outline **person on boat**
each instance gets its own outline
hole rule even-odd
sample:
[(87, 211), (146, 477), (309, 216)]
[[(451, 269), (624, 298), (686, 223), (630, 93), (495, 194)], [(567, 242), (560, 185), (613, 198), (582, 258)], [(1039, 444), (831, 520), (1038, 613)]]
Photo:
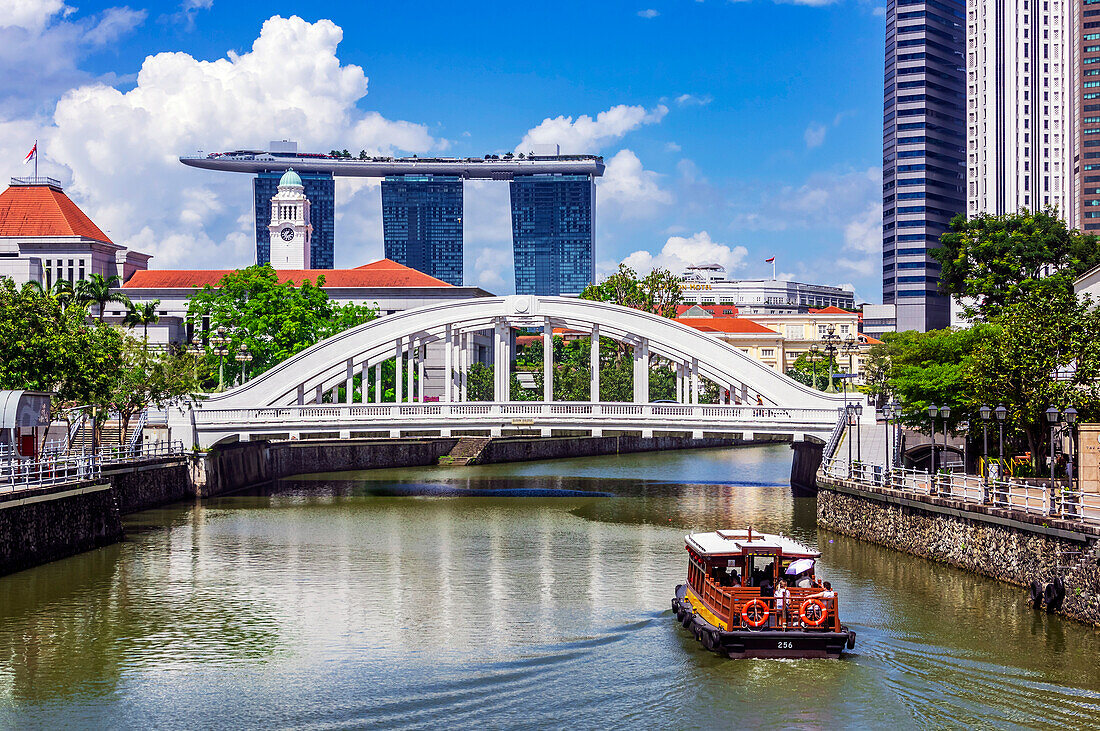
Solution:
[(781, 617), (784, 627), (788, 621), (788, 611), (791, 594), (787, 586), (787, 582), (781, 579), (774, 593), (776, 614), (777, 618)]
[(808, 595), (807, 599), (823, 599), (828, 607), (835, 598), (836, 594), (833, 590), (829, 581), (825, 581), (822, 585), (822, 591), (818, 592), (814, 594)]
[(812, 588), (811, 570), (808, 570), (798, 575), (795, 579), (795, 586), (799, 588)]

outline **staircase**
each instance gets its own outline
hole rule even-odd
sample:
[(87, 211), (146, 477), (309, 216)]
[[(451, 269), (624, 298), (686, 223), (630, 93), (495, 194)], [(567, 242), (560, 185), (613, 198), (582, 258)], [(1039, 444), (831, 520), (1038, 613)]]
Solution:
[[(92, 424), (91, 420), (86, 420), (77, 432), (71, 442), (70, 453), (77, 453), (84, 452), (93, 453), (93, 439)], [(109, 420), (102, 427), (100, 439), (101, 446), (118, 446), (127, 444), (125, 439), (120, 440), (121, 421), (116, 420)], [(132, 436), (135, 432), (132, 421), (128, 434)]]
[(441, 465), (466, 465), (476, 463), (485, 448), (492, 440), (487, 437), (461, 437), (448, 455), (441, 456), (437, 462)]

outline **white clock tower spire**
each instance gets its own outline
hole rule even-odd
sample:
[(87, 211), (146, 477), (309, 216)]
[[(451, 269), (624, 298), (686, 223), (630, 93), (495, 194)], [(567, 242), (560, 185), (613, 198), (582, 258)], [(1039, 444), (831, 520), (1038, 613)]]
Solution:
[(288, 169), (279, 182), (277, 193), (271, 200), (271, 220), (269, 225), (270, 259), (271, 266), (276, 269), (311, 269), (310, 253), (312, 226), (310, 222), (310, 203), (304, 192), (304, 186), (300, 177), (293, 169)]

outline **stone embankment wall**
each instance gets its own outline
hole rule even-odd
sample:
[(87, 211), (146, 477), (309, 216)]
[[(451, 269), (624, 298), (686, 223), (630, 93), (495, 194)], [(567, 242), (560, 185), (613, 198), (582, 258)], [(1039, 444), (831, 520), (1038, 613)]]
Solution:
[(508, 438), (494, 438), (483, 450), (478, 460), (480, 464), (498, 463), (633, 453), (650, 451), (723, 447), (749, 443), (739, 439), (674, 437), (607, 436), (603, 437)]
[(818, 474), (817, 517), (820, 527), (1017, 585), (1028, 586), (1033, 581), (1044, 583), (1062, 577), (1067, 591), (1060, 613), (1100, 626), (1100, 528), (1073, 522), (1027, 515), (1012, 510), (969, 504), (950, 499), (917, 497), (886, 489), (857, 487), (848, 482)]

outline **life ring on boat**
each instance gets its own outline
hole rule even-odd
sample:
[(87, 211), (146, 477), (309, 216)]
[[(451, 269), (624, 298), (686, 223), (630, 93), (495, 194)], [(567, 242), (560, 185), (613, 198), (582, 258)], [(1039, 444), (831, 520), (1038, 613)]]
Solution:
[[(802, 623), (814, 627), (818, 627), (825, 623), (827, 616), (827, 605), (819, 599), (812, 598), (806, 600), (800, 605), (799, 612), (799, 617)], [(811, 608), (816, 608), (816, 612), (811, 612)]]
[(747, 625), (754, 628), (758, 628), (762, 626), (767, 622), (769, 615), (769, 610), (766, 604), (760, 599), (752, 599), (743, 605), (740, 615), (743, 622)]

